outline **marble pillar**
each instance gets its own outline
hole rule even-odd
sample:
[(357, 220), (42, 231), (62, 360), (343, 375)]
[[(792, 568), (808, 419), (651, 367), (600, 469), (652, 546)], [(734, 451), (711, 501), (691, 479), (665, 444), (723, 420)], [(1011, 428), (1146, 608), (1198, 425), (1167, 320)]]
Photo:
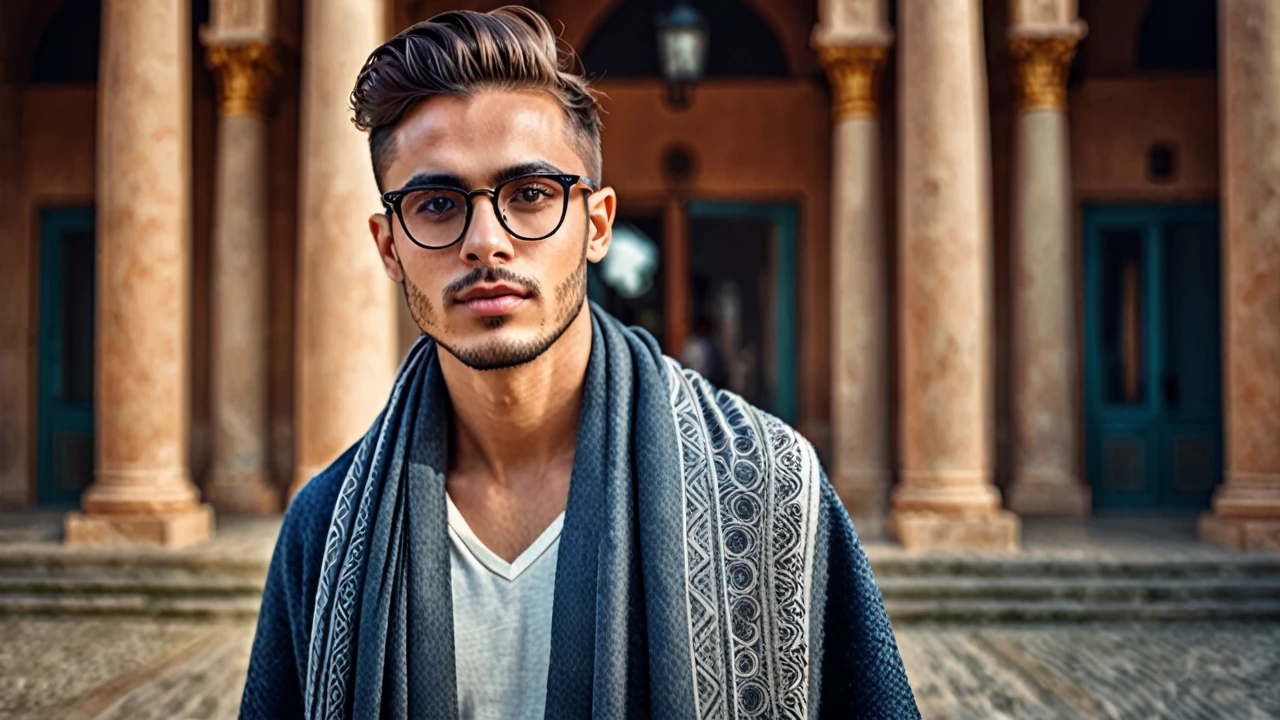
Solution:
[(1011, 237), (1011, 367), (1013, 464), (1009, 508), (1022, 515), (1055, 516), (1085, 516), (1091, 512), (1090, 489), (1080, 479), (1076, 392), (1079, 380), (1072, 244), (1072, 197), (1066, 107), (1066, 78), (1081, 30), (1076, 24), (1056, 27), (1042, 25), (1014, 26), (1010, 38), (1018, 97), (1014, 130)]
[(385, 10), (383, 0), (307, 0), (304, 10), (301, 126), (295, 428), (296, 468), (290, 496), (366, 432), (387, 400), (397, 361), (397, 327), (394, 286), (386, 277), (368, 232), (368, 216), (381, 210), (366, 137), (352, 125), (347, 97), (368, 55), (383, 39)]
[(1239, 550), (1280, 552), (1280, 233), (1280, 67), (1280, 7), (1270, 0), (1223, 0), (1219, 5), (1220, 68), (1225, 306), (1225, 483), (1216, 490), (1210, 511), (1200, 519), (1201, 538)]
[(212, 403), (212, 463), (205, 496), (220, 511), (267, 514), (279, 511), (280, 500), (270, 481), (268, 410), (268, 256), (266, 104), (273, 76), (279, 72), (270, 42), (220, 43), (213, 34), (206, 34), (207, 61), (218, 77), (220, 93), (214, 230), (211, 387)]
[(830, 480), (863, 537), (882, 535), (890, 477), (888, 410), (888, 334), (884, 208), (879, 111), (879, 83), (893, 36), (884, 25), (884, 13), (859, 15), (848, 5), (883, 5), (882, 3), (828, 3), (829, 11), (812, 38), (831, 85), (833, 124), (831, 249), (832, 417), (834, 461)]
[(1019, 518), (1002, 509), (1000, 491), (993, 485), (993, 454), (991, 229), (986, 119), (985, 67), (979, 3), (951, 0), (915, 0), (898, 5), (900, 190), (899, 197), (899, 383), (901, 471), (887, 523), (888, 533), (910, 550), (964, 549), (982, 551), (1015, 551), (1019, 545)]
[(74, 544), (133, 542), (182, 547), (209, 538), (213, 531), (213, 509), (202, 502), (188, 472), (190, 343), (190, 4), (182, 0), (106, 0), (102, 6), (103, 33), (100, 66), (97, 208), (98, 256), (97, 280), (96, 479), (81, 497), (82, 512), (70, 512), (65, 519), (65, 541)]

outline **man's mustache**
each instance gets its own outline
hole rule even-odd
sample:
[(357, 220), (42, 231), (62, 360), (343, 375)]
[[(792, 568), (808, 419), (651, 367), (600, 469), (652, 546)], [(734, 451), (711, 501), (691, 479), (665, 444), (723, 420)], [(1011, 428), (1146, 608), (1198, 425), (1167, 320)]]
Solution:
[(443, 290), (444, 297), (450, 301), (454, 301), (456, 297), (474, 285), (484, 283), (488, 284), (505, 283), (518, 286), (527, 292), (530, 299), (540, 299), (542, 295), (541, 287), (536, 280), (521, 276), (503, 267), (492, 267), (486, 268), (476, 267), (471, 271), (449, 283)]

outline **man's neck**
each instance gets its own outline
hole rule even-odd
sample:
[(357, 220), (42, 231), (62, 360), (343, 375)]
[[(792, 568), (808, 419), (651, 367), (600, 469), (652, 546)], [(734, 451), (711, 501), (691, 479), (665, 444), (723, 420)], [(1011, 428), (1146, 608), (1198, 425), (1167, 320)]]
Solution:
[(450, 449), (449, 472), (474, 477), (486, 477), (498, 487), (516, 491), (521, 483), (538, 481), (552, 468), (572, 464), (586, 372), (593, 342), (590, 310), (585, 307), (556, 342), (541, 355), (527, 364), (501, 370), (479, 371), (468, 368), (446, 351), (440, 353), (441, 370), (452, 402), (454, 422), (454, 441)]

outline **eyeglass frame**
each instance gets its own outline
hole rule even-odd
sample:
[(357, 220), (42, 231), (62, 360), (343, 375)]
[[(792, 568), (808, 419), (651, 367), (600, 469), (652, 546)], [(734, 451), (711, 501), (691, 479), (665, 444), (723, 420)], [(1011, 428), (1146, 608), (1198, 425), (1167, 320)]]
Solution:
[[(582, 175), (553, 173), (532, 173), (505, 180), (491, 188), (479, 188), (469, 191), (452, 185), (432, 184), (410, 185), (380, 194), (388, 219), (393, 215), (398, 219), (406, 237), (418, 247), (428, 250), (442, 250), (454, 246), (465, 237), (473, 217), (474, 197), (478, 195), (488, 196), (495, 216), (503, 230), (516, 239), (528, 242), (540, 241), (550, 237), (558, 232), (566, 219), (570, 196), (579, 183), (593, 194), (599, 190), (589, 179)], [(498, 198), (501, 190), (507, 185), (532, 178), (558, 181), (565, 190), (561, 217), (554, 229), (541, 237), (527, 238), (513, 231), (507, 224), (499, 208)], [(424, 190), (442, 190), (458, 193), (465, 198), (465, 214), (464, 223), (458, 237), (448, 244), (437, 246), (428, 246), (417, 240), (406, 226), (401, 206), (405, 195)]]

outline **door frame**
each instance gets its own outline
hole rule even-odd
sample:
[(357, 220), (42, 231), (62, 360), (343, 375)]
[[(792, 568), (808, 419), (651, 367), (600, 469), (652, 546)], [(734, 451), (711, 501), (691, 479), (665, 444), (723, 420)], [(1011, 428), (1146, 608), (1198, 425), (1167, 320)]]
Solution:
[[(1086, 478), (1093, 492), (1095, 509), (1175, 507), (1183, 504), (1166, 499), (1161, 480), (1172, 472), (1169, 459), (1170, 429), (1164, 425), (1168, 418), (1161, 378), (1165, 376), (1165, 311), (1163, 299), (1165, 272), (1161, 225), (1170, 222), (1202, 222), (1217, 228), (1218, 253), (1223, 252), (1219, 205), (1212, 203), (1181, 204), (1085, 203), (1082, 208), (1084, 421), (1085, 427)], [(1141, 229), (1145, 262), (1142, 287), (1143, 333), (1142, 374), (1148, 392), (1141, 405), (1116, 405), (1105, 402), (1101, 358), (1101, 329), (1098, 322), (1101, 299), (1101, 230), (1121, 226)], [(1145, 476), (1141, 492), (1109, 494), (1101, 483), (1103, 434), (1126, 433), (1143, 438)], [(1220, 387), (1217, 411), (1196, 420), (1217, 426), (1215, 466), (1222, 468), (1222, 396)], [(1221, 299), (1222, 282), (1219, 274), (1218, 292)]]
[[(798, 350), (796, 326), (799, 322), (796, 289), (797, 265), (798, 209), (796, 202), (764, 202), (693, 200), (687, 203), (685, 209), (688, 218), (762, 219), (771, 222), (774, 228), (773, 248), (774, 254), (773, 270), (776, 292), (774, 309), (778, 319), (774, 334), (773, 357), (777, 378), (766, 378), (767, 385), (773, 392), (773, 412), (784, 421), (794, 425), (798, 420)], [(689, 310), (686, 292), (686, 306), (679, 311), (687, 315)], [(687, 284), (690, 278), (686, 274), (682, 281)], [(687, 242), (695, 241), (690, 235)], [(683, 265), (687, 270), (687, 259)]]
[(80, 493), (54, 492), (54, 432), (59, 429), (84, 432), (96, 441), (94, 433), (94, 408), (92, 400), (87, 407), (69, 411), (55, 407), (63, 375), (64, 347), (61, 321), (64, 315), (64, 294), (62, 272), (63, 236), (67, 231), (84, 230), (94, 231), (95, 226), (95, 210), (91, 207), (48, 207), (40, 211), (40, 247), (37, 363), (37, 413), (36, 504), (58, 506), (77, 505)]

